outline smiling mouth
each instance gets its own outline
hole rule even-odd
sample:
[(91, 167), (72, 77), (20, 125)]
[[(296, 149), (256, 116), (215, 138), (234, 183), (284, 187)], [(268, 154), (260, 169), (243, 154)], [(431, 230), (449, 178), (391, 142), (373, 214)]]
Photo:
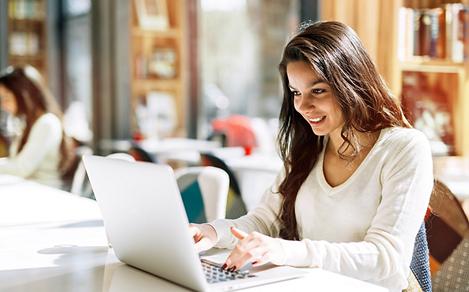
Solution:
[(327, 116), (323, 116), (321, 117), (309, 119), (307, 120), (311, 123), (316, 124), (322, 122), (326, 117)]

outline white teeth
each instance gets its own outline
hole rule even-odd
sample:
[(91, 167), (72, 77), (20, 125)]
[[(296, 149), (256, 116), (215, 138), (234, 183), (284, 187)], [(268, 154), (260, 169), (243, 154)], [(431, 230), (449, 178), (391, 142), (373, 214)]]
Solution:
[(310, 119), (311, 122), (318, 122), (324, 119), (326, 117), (324, 116), (322, 117), (317, 118), (313, 119)]

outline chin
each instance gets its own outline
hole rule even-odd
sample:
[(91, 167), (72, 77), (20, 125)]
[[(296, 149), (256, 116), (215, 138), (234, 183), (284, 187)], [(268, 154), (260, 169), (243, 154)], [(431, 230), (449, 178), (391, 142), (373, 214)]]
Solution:
[(327, 131), (319, 129), (312, 128), (313, 133), (318, 136), (325, 136), (329, 134), (329, 131)]

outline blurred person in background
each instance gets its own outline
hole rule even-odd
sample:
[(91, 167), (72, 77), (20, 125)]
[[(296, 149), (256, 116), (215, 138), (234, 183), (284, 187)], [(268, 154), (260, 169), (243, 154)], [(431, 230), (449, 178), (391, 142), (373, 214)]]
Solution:
[(56, 101), (46, 86), (41, 74), (33, 66), (15, 67), (9, 66), (0, 76), (0, 95), (1, 107), (3, 111), (16, 118), (20, 125), (19, 135), (12, 140), (9, 152), (9, 157), (0, 159), (0, 174), (9, 174), (33, 180), (50, 186), (59, 188), (63, 187), (62, 176), (69, 168), (73, 159), (73, 151), (68, 139), (64, 134), (62, 123), (62, 114)]
[(432, 158), (429, 143), (423, 133), (411, 128), (402, 111), (382, 79), (355, 32), (343, 23), (330, 21), (305, 25), (287, 44), (279, 66), (284, 94), (280, 117), (279, 147), (284, 167), (273, 186), (266, 191), (260, 205), (246, 215), (235, 220), (221, 219), (205, 224), (190, 225), (196, 247), (200, 251), (213, 247), (234, 248), (224, 264), (223, 269), (236, 270), (251, 262), (255, 266), (267, 263), (300, 267), (317, 267), (381, 285), (392, 291), (401, 291), (417, 283), (410, 268), (417, 233), (423, 222), (433, 185)]

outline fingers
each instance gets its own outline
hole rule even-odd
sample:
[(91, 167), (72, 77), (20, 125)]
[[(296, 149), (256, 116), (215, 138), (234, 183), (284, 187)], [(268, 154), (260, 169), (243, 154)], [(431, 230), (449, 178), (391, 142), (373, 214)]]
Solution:
[(191, 235), (193, 238), (195, 243), (196, 243), (201, 240), (202, 236), (202, 232), (201, 231), (196, 225), (190, 224), (189, 226), (189, 230)]
[(234, 251), (232, 252), (226, 261), (226, 269), (237, 270), (241, 268), (245, 265), (250, 262), (256, 264), (254, 265), (259, 265), (265, 263), (263, 259), (265, 254), (267, 253), (267, 249), (263, 246), (258, 246), (245, 252), (241, 253)]
[(232, 228), (233, 235), (241, 239), (227, 259), (225, 263), (227, 268), (235, 270), (240, 268), (248, 262), (256, 262), (262, 259), (262, 258), (267, 251), (267, 246), (263, 240), (263, 236), (256, 232), (251, 233), (248, 235), (244, 232), (236, 228)]
[(241, 240), (247, 237), (248, 235), (247, 233), (237, 228), (232, 226), (231, 228), (230, 226), (230, 230), (235, 237)]

